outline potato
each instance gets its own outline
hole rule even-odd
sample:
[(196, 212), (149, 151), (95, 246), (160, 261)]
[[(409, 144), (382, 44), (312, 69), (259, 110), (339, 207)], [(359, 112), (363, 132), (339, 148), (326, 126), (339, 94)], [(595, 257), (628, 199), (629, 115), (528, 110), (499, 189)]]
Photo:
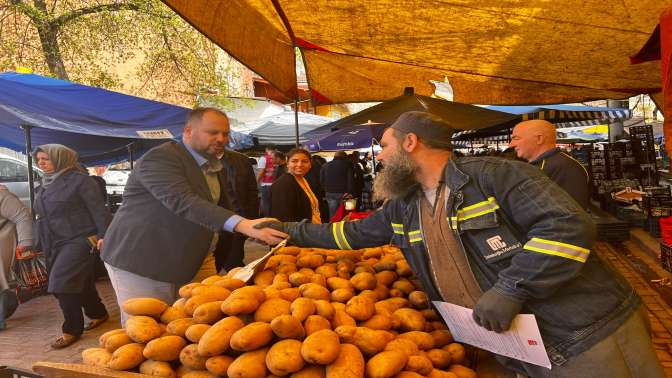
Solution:
[(451, 357), (452, 364), (464, 364), (466, 357), (466, 352), (464, 346), (458, 343), (452, 343), (443, 347), (442, 349), (450, 353)]
[(326, 373), (327, 377), (332, 378), (364, 377), (365, 369), (365, 362), (361, 352), (355, 345), (349, 344), (341, 344), (340, 351), (337, 359), (326, 367)]
[(281, 263), (276, 269), (276, 274), (289, 274), (293, 273), (297, 271), (297, 268), (295, 264), (291, 263)]
[(330, 300), (330, 293), (327, 288), (317, 284), (311, 283), (307, 283), (300, 286), (299, 290), (302, 297), (310, 298), (315, 300), (319, 300), (321, 299), (326, 300)]
[(374, 265), (375, 271), (379, 272), (387, 270), (394, 271), (397, 267), (396, 262), (393, 257), (386, 256), (382, 258)]
[(226, 376), (227, 370), (231, 363), (233, 362), (234, 358), (230, 356), (224, 355), (215, 356), (211, 357), (206, 360), (206, 368), (209, 372), (218, 376)]
[(405, 295), (408, 295), (416, 289), (414, 285), (409, 281), (405, 279), (399, 279), (392, 284), (392, 288), (395, 289), (402, 291)]
[(168, 324), (174, 320), (190, 317), (186, 313), (183, 307), (178, 307), (170, 306), (161, 314), (160, 319), (161, 323)]
[(273, 284), (273, 280), (276, 273), (272, 270), (263, 270), (255, 275), (254, 278), (254, 284), (259, 286), (261, 287), (265, 287), (270, 285)]
[(192, 318), (183, 318), (172, 321), (167, 325), (166, 329), (167, 333), (179, 336), (184, 337), (187, 330), (191, 325), (195, 324)]
[(357, 321), (366, 321), (374, 315), (375, 311), (375, 302), (371, 299), (367, 297), (356, 296), (347, 301), (345, 312)]
[(204, 324), (213, 324), (225, 316), (221, 310), (221, 306), (224, 301), (213, 301), (215, 302), (210, 302), (199, 305), (195, 310), (193, 314), (193, 319), (195, 323)]
[(297, 260), (296, 265), (301, 268), (305, 267), (309, 268), (314, 269), (322, 265), (325, 261), (323, 256), (318, 254), (299, 256)]
[(299, 340), (288, 339), (286, 340), (282, 340), (274, 344), (269, 350), (265, 359), (266, 365), (269, 371), (275, 375), (282, 376), (299, 371), (304, 367), (305, 363), (301, 355), (301, 348), (302, 344)]
[(291, 374), (290, 378), (325, 378), (326, 374), (325, 367), (321, 365), (306, 365), (303, 369), (295, 373)]
[(332, 323), (332, 328), (337, 328), (337, 327), (346, 325), (349, 326), (356, 326), (356, 321), (348, 314), (345, 311), (341, 310), (337, 310), (335, 313), (331, 323)]
[(364, 248), (362, 258), (364, 259), (375, 258), (377, 259), (381, 257), (383, 253), (383, 248), (381, 247), (374, 247), (370, 248)]
[(408, 296), (409, 301), (411, 305), (415, 308), (419, 310), (427, 309), (429, 307), (429, 303), (427, 295), (422, 291), (416, 291), (411, 292)]
[(316, 274), (318, 273), (311, 275), (311, 279), (310, 282), (321, 286), (325, 287), (327, 286), (326, 282), (326, 278), (320, 274)]
[(425, 327), (426, 321), (423, 315), (418, 311), (413, 309), (407, 308), (402, 308), (397, 310), (393, 313), (393, 317), (399, 320), (402, 330), (407, 331), (422, 331)]
[(273, 339), (273, 331), (269, 323), (261, 322), (253, 322), (239, 329), (233, 333), (230, 339), (230, 345), (233, 350), (242, 351), (249, 351), (257, 349), (266, 345)]
[(369, 263), (363, 263), (363, 262), (358, 264), (354, 271), (355, 274), (366, 272), (367, 273), (376, 274), (376, 272), (372, 265), (367, 264)]
[(108, 368), (115, 370), (129, 370), (134, 368), (141, 364), (145, 359), (143, 353), (144, 345), (139, 343), (130, 343), (132, 344), (127, 344), (120, 347), (112, 353), (112, 356), (108, 363)]
[(288, 288), (280, 290), (280, 294), (281, 298), (286, 300), (292, 302), (298, 298), (300, 297), (300, 291), (298, 287), (296, 288)]
[(202, 355), (198, 352), (199, 344), (189, 344), (180, 351), (179, 355), (179, 359), (182, 364), (183, 365), (190, 369), (197, 370), (205, 370), (205, 364), (208, 357)]
[(335, 264), (325, 264), (321, 266), (320, 266), (315, 269), (315, 274), (320, 274), (326, 278), (327, 280), (332, 277), (336, 277), (337, 273)]
[(175, 371), (177, 378), (181, 378), (185, 376), (185, 375), (194, 371), (193, 369), (187, 368), (187, 367), (183, 365), (179, 365), (175, 370)]
[(178, 359), (181, 350), (188, 344), (181, 336), (170, 335), (157, 338), (147, 343), (143, 351), (143, 356), (148, 359), (156, 361), (172, 361)]
[(411, 276), (413, 273), (411, 268), (406, 260), (398, 260), (395, 262), (396, 266), (395, 270), (398, 275), (404, 277)]
[(99, 345), (101, 348), (105, 348), (106, 339), (113, 335), (120, 334), (125, 334), (125, 330), (122, 328), (119, 329), (116, 329), (108, 331), (103, 334), (99, 337)]
[(384, 270), (386, 271), (382, 271), (375, 274), (378, 284), (381, 284), (385, 286), (389, 286), (391, 285), (397, 280), (398, 276), (394, 271)]
[(436, 330), (429, 333), (433, 337), (434, 341), (434, 347), (436, 348), (440, 348), (449, 344), (453, 342), (453, 338), (451, 332), (448, 330)]
[(207, 371), (201, 370), (191, 370), (187, 372), (180, 378), (218, 378), (217, 376)]
[(299, 286), (311, 282), (311, 275), (303, 273), (304, 272), (296, 272), (289, 274), (288, 279), (291, 284), (298, 287)]
[(385, 345), (384, 350), (397, 350), (403, 352), (405, 355), (410, 356), (415, 355), (419, 353), (419, 349), (417, 345), (409, 339), (396, 338)]
[(428, 350), (434, 348), (434, 340), (431, 334), (425, 332), (419, 331), (411, 331), (398, 335), (398, 338), (403, 338), (408, 339), (412, 341), (417, 345), (420, 350)]
[(415, 372), (409, 371), (401, 371), (394, 376), (394, 378), (424, 378), (424, 375), (419, 374)]
[(272, 285), (275, 285), (281, 283), (289, 283), (288, 276), (287, 274), (275, 274), (273, 278)]
[(326, 365), (332, 363), (338, 356), (340, 352), (340, 345), (339, 336), (333, 331), (325, 329), (313, 333), (306, 338), (303, 343), (301, 349), (301, 354), (304, 360), (309, 363)]
[(405, 370), (410, 371), (416, 372), (423, 375), (429, 375), (433, 369), (433, 365), (431, 360), (428, 357), (419, 355), (412, 355), (408, 357), (408, 361), (405, 367)]
[(265, 301), (265, 295), (262, 288), (258, 286), (254, 285), (244, 286), (240, 288), (233, 291), (231, 295), (238, 298), (252, 298), (256, 299), (260, 303)]
[[(220, 301), (224, 301), (228, 296), (227, 294), (226, 296), (221, 292), (207, 292), (203, 294), (194, 295), (187, 300), (184, 310), (188, 315), (192, 316), (198, 306), (209, 302)], [(220, 287), (212, 286), (214, 288), (218, 288), (227, 292), (229, 290)]]
[(320, 330), (325, 329), (331, 329), (331, 324), (328, 319), (325, 318), (318, 315), (310, 315), (304, 322), (303, 326), (305, 330), (305, 335), (309, 335)]
[(433, 369), (427, 376), (429, 378), (458, 378), (458, 376), (454, 373), (441, 370), (437, 369)]
[(198, 343), (203, 334), (212, 326), (208, 324), (193, 324), (186, 329), (185, 334), (185, 338), (194, 343)]
[(133, 298), (125, 301), (122, 305), (122, 309), (126, 314), (136, 316), (141, 315), (143, 316), (158, 317), (170, 306), (161, 300), (154, 298)]
[(235, 297), (232, 295), (222, 302), (220, 309), (223, 313), (231, 316), (243, 314), (247, 314), (252, 313), (256, 311), (260, 305), (260, 302), (256, 298), (252, 297)]
[(113, 353), (117, 349), (123, 345), (130, 344), (134, 342), (128, 335), (124, 333), (116, 334), (107, 337), (104, 347), (108, 352)]
[(89, 348), (82, 351), (82, 360), (85, 365), (101, 367), (106, 367), (112, 357), (112, 353), (103, 348)]
[(373, 316), (360, 325), (375, 330), (383, 330), (388, 331), (392, 329), (392, 317), (385, 315), (378, 314), (374, 314)]
[(355, 296), (355, 294), (353, 290), (349, 289), (336, 289), (331, 292), (331, 301), (334, 302), (345, 303), (349, 300)]
[(286, 314), (291, 314), (290, 310), (291, 302), (278, 298), (273, 298), (263, 302), (255, 312), (254, 317), (255, 321), (259, 322), (263, 322), (270, 323), (275, 317)]
[(306, 333), (302, 324), (299, 319), (291, 315), (280, 315), (271, 321), (270, 326), (273, 332), (280, 338), (303, 339)]
[(426, 352), (427, 356), (433, 364), (434, 368), (439, 369), (443, 369), (451, 365), (451, 354), (447, 351), (440, 349), (431, 349)]
[(205, 286), (201, 283), (190, 283), (185, 285), (180, 288), (178, 293), (180, 297), (185, 298), (187, 298), (191, 297), (191, 293), (193, 289), (200, 286)]
[(225, 288), (220, 286), (210, 285), (204, 285), (193, 288), (191, 292), (191, 296), (203, 295), (207, 295), (216, 299), (213, 300), (223, 300), (230, 295), (231, 291)]
[(358, 295), (364, 297), (370, 298), (371, 299), (375, 302), (380, 300), (382, 298), (379, 298), (377, 293), (372, 290), (363, 290), (365, 291), (361, 291)]
[(213, 283), (214, 286), (217, 286), (225, 288), (231, 291), (233, 291), (244, 286), (245, 286), (245, 282), (241, 280), (230, 277), (224, 277), (220, 279)]
[(332, 319), (334, 315), (335, 311), (334, 307), (333, 306), (329, 301), (325, 300), (316, 300), (314, 301), (316, 308), (316, 314), (327, 319)]
[(301, 322), (305, 320), (309, 316), (314, 314), (316, 310), (316, 306), (313, 300), (306, 298), (301, 297), (296, 299), (291, 303), (290, 308), (291, 315), (297, 318)]
[(344, 289), (348, 289), (352, 291), (354, 291), (354, 287), (353, 285), (349, 280), (338, 277), (332, 277), (327, 279), (327, 287), (331, 290)]
[(188, 298), (179, 298), (173, 303), (172, 307), (183, 310), (184, 312), (184, 307), (186, 303), (187, 299)]
[(246, 352), (237, 357), (230, 365), (227, 370), (227, 375), (231, 378), (265, 378), (267, 374), (267, 370), (265, 362), (266, 355), (269, 348), (264, 348), (253, 351)]
[(377, 281), (376, 277), (372, 273), (362, 272), (363, 273), (358, 273), (353, 276), (350, 281), (355, 288), (360, 291), (370, 289), (374, 289), (377, 285)]
[(389, 298), (384, 300), (377, 302), (375, 304), (376, 313), (380, 314), (391, 315), (397, 310), (404, 307), (408, 307), (408, 300), (404, 298)]
[(340, 326), (335, 329), (335, 331), (339, 336), (341, 343), (348, 343), (356, 345), (364, 355), (371, 356), (383, 350), (388, 343), (394, 339), (394, 335), (386, 331), (372, 330), (364, 327)]
[(147, 360), (142, 363), (139, 368), (139, 372), (142, 374), (163, 377), (176, 378), (177, 376), (175, 372), (171, 366), (168, 362)]
[(134, 316), (126, 321), (125, 327), (127, 335), (136, 342), (141, 343), (146, 343), (158, 337), (163, 333), (163, 329), (159, 325), (154, 318), (146, 316)]
[(198, 353), (202, 356), (209, 357), (224, 353), (229, 347), (230, 339), (234, 332), (244, 327), (245, 325), (238, 317), (230, 316), (217, 322), (204, 333), (200, 339), (198, 345)]
[(402, 298), (406, 296), (406, 294), (402, 291), (398, 289), (390, 289), (388, 292), (389, 297), (398, 297)]
[(441, 319), (437, 313), (432, 309), (423, 309), (425, 310), (421, 310), (421, 312), (427, 321), (440, 321)]
[(367, 377), (372, 378), (385, 378), (392, 377), (404, 368), (409, 357), (402, 352), (395, 350), (381, 352), (372, 357), (366, 364), (366, 369)]
[(211, 276), (210, 276), (202, 280), (201, 283), (205, 285), (211, 285), (215, 282), (223, 278), (223, 276), (220, 276), (216, 274)]
[(280, 248), (276, 253), (278, 255), (291, 255), (295, 256), (298, 255), (301, 250), (299, 247), (293, 246), (288, 246)]
[(282, 298), (280, 292), (281, 291), (277, 288), (272, 285), (264, 288), (264, 292), (267, 300), (273, 298)]

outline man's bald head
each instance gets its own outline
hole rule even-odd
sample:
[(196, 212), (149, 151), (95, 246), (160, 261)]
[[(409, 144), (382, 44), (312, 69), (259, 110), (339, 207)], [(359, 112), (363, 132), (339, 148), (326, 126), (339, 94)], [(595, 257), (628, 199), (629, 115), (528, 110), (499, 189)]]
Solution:
[(542, 154), (556, 147), (556, 131), (554, 125), (547, 121), (543, 120), (529, 120), (517, 124), (513, 130), (510, 146), (515, 149), (517, 156), (528, 161), (533, 161)]

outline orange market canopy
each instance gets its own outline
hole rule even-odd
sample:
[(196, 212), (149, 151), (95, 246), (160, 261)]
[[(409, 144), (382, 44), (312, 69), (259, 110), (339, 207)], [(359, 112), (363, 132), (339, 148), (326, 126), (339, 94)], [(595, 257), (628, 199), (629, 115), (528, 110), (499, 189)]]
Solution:
[(448, 78), (455, 91), (455, 101), (466, 103), (495, 104), (527, 104), (568, 103), (592, 99), (621, 98), (636, 94), (659, 92), (661, 85), (660, 61), (631, 65), (628, 58), (637, 53), (657, 25), (661, 12), (672, 4), (672, 0), (629, 0), (608, 2), (595, 0), (459, 0), (451, 2), (415, 0), (162, 0), (170, 7), (230, 54), (293, 99), (296, 90), (295, 57), (294, 46), (301, 48), (313, 103), (320, 104), (384, 100), (398, 96), (405, 87), (414, 87), (417, 94), (430, 95), (435, 90), (430, 81)]

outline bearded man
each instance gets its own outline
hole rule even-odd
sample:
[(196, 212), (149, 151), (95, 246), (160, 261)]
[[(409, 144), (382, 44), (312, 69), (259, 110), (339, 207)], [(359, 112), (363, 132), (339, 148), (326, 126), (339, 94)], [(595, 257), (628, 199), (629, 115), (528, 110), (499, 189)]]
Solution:
[(663, 377), (662, 369), (655, 356), (637, 294), (620, 276), (605, 267), (597, 255), (590, 252), (596, 230), (588, 215), (569, 195), (533, 166), (520, 162), (490, 157), (452, 158), (450, 141), (453, 129), (446, 121), (425, 112), (406, 112), (384, 134), (381, 141), (382, 151), (378, 157), (386, 167), (376, 179), (375, 188), (389, 198), (383, 208), (368, 218), (354, 222), (317, 225), (302, 223), (277, 223), (275, 227), (288, 233), (295, 244), (310, 247), (356, 249), (392, 243), (400, 247), (431, 300), (440, 300), (471, 308), (475, 322), (488, 330), (499, 332), (509, 329), (512, 320), (518, 313), (533, 313), (536, 317), (546, 349), (553, 366), (552, 370), (497, 355), (501, 363), (517, 373), (537, 377), (573, 377), (588, 374), (592, 377)]

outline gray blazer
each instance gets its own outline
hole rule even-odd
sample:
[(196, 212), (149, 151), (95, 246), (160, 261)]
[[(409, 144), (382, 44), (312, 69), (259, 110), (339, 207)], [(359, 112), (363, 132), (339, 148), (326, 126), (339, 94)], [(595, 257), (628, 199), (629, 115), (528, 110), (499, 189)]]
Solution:
[[(234, 213), (226, 208), (213, 203), (211, 194), (201, 170), (189, 152), (182, 144), (170, 141), (150, 150), (138, 161), (126, 184), (123, 196), (123, 202), (107, 231), (101, 257), (107, 263), (117, 268), (158, 281), (182, 284), (190, 281), (198, 271), (208, 251), (214, 232), (220, 232), (224, 224)], [(226, 179), (220, 171), (220, 182), (225, 189)], [(226, 197), (226, 190), (222, 190), (222, 198)]]

